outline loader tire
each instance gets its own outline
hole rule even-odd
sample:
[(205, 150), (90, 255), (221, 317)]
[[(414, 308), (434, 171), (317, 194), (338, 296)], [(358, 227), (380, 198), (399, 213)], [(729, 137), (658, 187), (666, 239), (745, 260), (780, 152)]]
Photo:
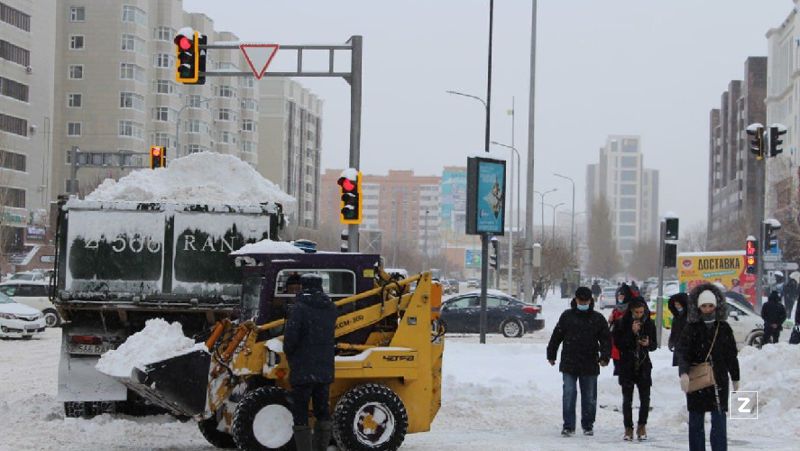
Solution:
[(291, 403), (289, 393), (281, 388), (271, 387), (262, 387), (247, 393), (237, 405), (233, 420), (232, 431), (233, 440), (239, 449), (251, 451), (265, 451), (274, 450), (287, 451), (295, 449), (293, 434), (293, 421), (291, 413)]
[(406, 409), (401, 399), (388, 387), (378, 384), (364, 384), (353, 388), (344, 394), (338, 401), (334, 410), (334, 420), (333, 435), (339, 449), (355, 451), (369, 450), (388, 451), (395, 451), (401, 446), (408, 428), (408, 418)]
[(208, 442), (217, 448), (228, 449), (235, 449), (237, 446), (232, 435), (218, 429), (219, 423), (216, 416), (216, 414), (208, 419), (199, 422), (198, 427), (201, 433)]

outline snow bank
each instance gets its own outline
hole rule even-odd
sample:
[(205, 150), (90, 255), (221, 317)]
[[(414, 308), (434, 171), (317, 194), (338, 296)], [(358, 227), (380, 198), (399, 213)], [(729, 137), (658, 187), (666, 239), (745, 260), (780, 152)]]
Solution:
[(147, 321), (144, 329), (132, 335), (121, 345), (116, 349), (104, 353), (96, 365), (97, 370), (110, 376), (123, 377), (129, 377), (134, 367), (142, 368), (147, 364), (186, 353), (195, 349), (206, 349), (203, 343), (195, 344), (194, 340), (184, 336), (180, 322), (169, 323), (161, 318), (155, 318)]
[(268, 239), (254, 243), (248, 244), (230, 254), (231, 255), (265, 254), (282, 254), (295, 253), (300, 254), (305, 253), (300, 248), (288, 242), (273, 241)]
[(255, 169), (235, 156), (209, 152), (199, 152), (174, 160), (165, 168), (135, 170), (119, 180), (107, 179), (90, 194), (86, 196), (86, 200), (99, 201), (117, 201), (162, 202), (196, 204), (254, 205), (266, 202), (281, 203), (287, 212), (293, 210), (295, 199), (281, 190), (277, 185), (261, 176)]
[(739, 352), (740, 367), (747, 370), (741, 372), (741, 380), (740, 391), (758, 391), (759, 407), (759, 419), (780, 419), (784, 423), (788, 414), (792, 417), (791, 424), (800, 425), (800, 399), (797, 395), (797, 387), (800, 387), (800, 346), (786, 343), (778, 343), (764, 346), (761, 350), (753, 347), (746, 347)]

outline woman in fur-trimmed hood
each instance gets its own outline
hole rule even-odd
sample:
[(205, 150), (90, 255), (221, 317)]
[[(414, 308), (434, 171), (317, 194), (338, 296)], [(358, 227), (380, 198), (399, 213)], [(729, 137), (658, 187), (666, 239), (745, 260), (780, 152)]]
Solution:
[[(738, 391), (740, 375), (736, 344), (732, 329), (726, 321), (727, 313), (725, 297), (719, 288), (713, 284), (705, 283), (694, 288), (689, 295), (687, 322), (676, 348), (682, 390), (687, 393), (687, 409), (689, 413), (689, 434), (690, 450), (705, 450), (704, 422), (705, 412), (711, 412), (712, 427), (711, 432), (712, 449), (726, 449), (726, 413), (728, 409), (729, 379), (733, 381), (733, 389)], [(688, 393), (690, 367), (704, 362), (708, 358), (712, 365), (716, 385)]]

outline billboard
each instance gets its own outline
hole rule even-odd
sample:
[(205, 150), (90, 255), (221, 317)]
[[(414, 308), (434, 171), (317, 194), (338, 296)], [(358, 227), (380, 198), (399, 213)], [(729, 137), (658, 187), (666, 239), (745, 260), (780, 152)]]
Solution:
[(466, 234), (481, 234), (504, 235), (505, 206), (506, 166), (505, 161), (480, 157), (468, 158), (467, 189), (467, 217)]
[(481, 268), (481, 249), (466, 249), (464, 254), (465, 258), (464, 264), (465, 268)]
[(722, 252), (707, 252), (685, 253), (678, 254), (677, 260), (680, 291), (688, 293), (697, 285), (708, 282), (723, 284), (726, 290), (745, 295), (749, 301), (754, 304), (755, 298), (755, 285), (756, 279), (755, 275), (746, 273), (745, 251), (724, 251)]

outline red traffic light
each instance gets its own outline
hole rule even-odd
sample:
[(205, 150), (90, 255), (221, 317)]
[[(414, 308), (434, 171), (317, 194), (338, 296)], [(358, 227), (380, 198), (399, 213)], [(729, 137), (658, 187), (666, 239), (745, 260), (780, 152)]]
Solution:
[(188, 37), (184, 36), (178, 36), (177, 43), (178, 47), (182, 50), (184, 51), (188, 50), (192, 47), (192, 43), (190, 39)]
[(754, 241), (752, 241), (748, 240), (747, 242), (746, 240), (746, 255), (751, 256), (755, 255), (756, 251), (756, 246)]
[(355, 185), (357, 184), (352, 181), (346, 177), (341, 177), (338, 181), (338, 183), (345, 191), (350, 192), (355, 190), (357, 186)]

